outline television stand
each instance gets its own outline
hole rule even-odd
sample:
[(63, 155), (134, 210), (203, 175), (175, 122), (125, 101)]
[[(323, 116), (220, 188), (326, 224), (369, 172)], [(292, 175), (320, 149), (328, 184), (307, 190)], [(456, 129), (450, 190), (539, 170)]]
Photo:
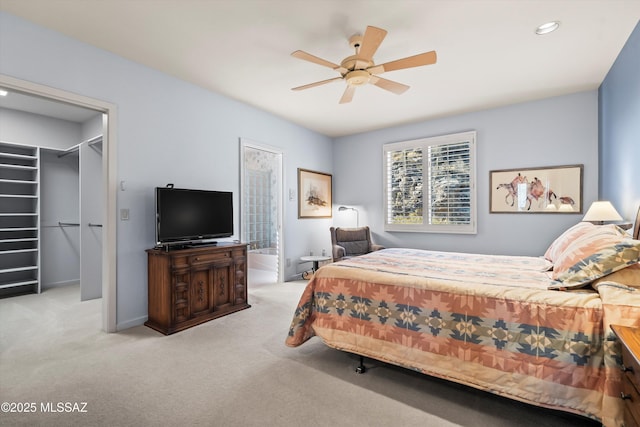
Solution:
[(165, 250), (161, 248), (148, 249), (148, 319), (145, 325), (167, 335), (250, 307), (247, 297), (247, 245), (239, 243), (224, 244)]

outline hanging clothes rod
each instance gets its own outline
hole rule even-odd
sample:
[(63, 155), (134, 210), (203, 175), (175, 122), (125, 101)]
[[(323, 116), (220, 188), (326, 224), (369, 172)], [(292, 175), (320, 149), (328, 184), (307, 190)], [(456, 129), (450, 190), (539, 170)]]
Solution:
[(58, 225), (61, 227), (71, 227), (80, 226), (80, 224), (78, 223), (60, 222), (59, 220)]
[(78, 151), (80, 147), (80, 144), (77, 144), (58, 154), (57, 157), (60, 158), (61, 158), (68, 155)]
[(104, 226), (102, 224), (98, 224), (88, 223), (88, 226), (91, 227), (100, 227)]
[(85, 141), (82, 142), (84, 143), (86, 143), (90, 146), (92, 146), (99, 143), (102, 143), (102, 139), (103, 137), (102, 135), (98, 135), (96, 136), (91, 138)]
[(99, 143), (102, 143), (102, 135), (97, 135), (71, 147), (67, 149), (63, 152), (59, 154), (58, 155), (59, 158), (66, 156), (79, 150), (80, 146), (85, 142), (88, 146), (92, 146)]

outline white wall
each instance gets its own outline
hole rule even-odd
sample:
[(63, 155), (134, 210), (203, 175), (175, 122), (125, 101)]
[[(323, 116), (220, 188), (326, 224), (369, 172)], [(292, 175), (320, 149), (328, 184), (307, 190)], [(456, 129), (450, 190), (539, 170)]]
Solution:
[[(65, 149), (74, 145), (80, 142), (81, 130), (81, 126), (77, 123), (10, 109), (0, 108), (0, 140), (7, 142), (58, 149)], [(0, 51), (0, 58), (3, 56)]]
[[(178, 186), (233, 191), (236, 223), (235, 236), (239, 236), (239, 138), (243, 137), (282, 149), (285, 154), (285, 189), (297, 189), (297, 167), (332, 173), (332, 145), (330, 139), (249, 106), (203, 89), (35, 25), (6, 13), (0, 13), (0, 73), (112, 103), (118, 107), (118, 181), (126, 181), (126, 191), (119, 191), (117, 198), (118, 209), (130, 208), (130, 221), (118, 221), (117, 238), (117, 328), (121, 329), (143, 323), (147, 315), (147, 278), (145, 250), (153, 245), (154, 233), (153, 188), (171, 182)], [(288, 200), (285, 206), (285, 257), (293, 260), (284, 277), (292, 276), (297, 268), (297, 258), (324, 243), (331, 220), (298, 220), (296, 202)]]
[[(340, 204), (360, 207), (360, 225), (370, 225), (376, 242), (391, 247), (408, 247), (438, 250), (504, 254), (542, 255), (554, 238), (567, 228), (581, 220), (582, 214), (489, 214), (489, 170), (576, 164), (584, 164), (583, 213), (597, 199), (598, 183), (598, 104), (596, 90), (439, 119), (340, 138), (334, 140), (334, 208)], [(386, 143), (459, 132), (477, 130), (477, 167), (478, 235), (463, 235), (423, 233), (385, 233), (383, 223), (382, 145)], [(348, 221), (344, 213), (334, 212), (336, 222)]]
[(81, 128), (81, 141), (85, 141), (90, 139), (103, 133), (103, 115), (99, 112), (96, 116), (82, 123)]

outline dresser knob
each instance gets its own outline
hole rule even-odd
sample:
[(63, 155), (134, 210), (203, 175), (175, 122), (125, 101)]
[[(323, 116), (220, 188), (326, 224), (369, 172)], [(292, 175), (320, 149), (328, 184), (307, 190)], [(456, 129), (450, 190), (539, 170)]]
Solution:
[(628, 367), (624, 365), (621, 365), (621, 368), (622, 372), (633, 372), (633, 368), (632, 367)]
[(621, 399), (624, 400), (631, 400), (632, 397), (631, 394), (626, 394), (623, 392), (621, 392)]

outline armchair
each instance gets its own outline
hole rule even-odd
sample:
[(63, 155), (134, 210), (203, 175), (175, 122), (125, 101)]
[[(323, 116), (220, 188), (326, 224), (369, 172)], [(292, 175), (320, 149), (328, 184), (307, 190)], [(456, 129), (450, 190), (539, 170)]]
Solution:
[(361, 255), (384, 248), (383, 246), (374, 244), (371, 238), (370, 230), (368, 226), (352, 228), (330, 227), (332, 246), (332, 256), (334, 262), (355, 256)]

